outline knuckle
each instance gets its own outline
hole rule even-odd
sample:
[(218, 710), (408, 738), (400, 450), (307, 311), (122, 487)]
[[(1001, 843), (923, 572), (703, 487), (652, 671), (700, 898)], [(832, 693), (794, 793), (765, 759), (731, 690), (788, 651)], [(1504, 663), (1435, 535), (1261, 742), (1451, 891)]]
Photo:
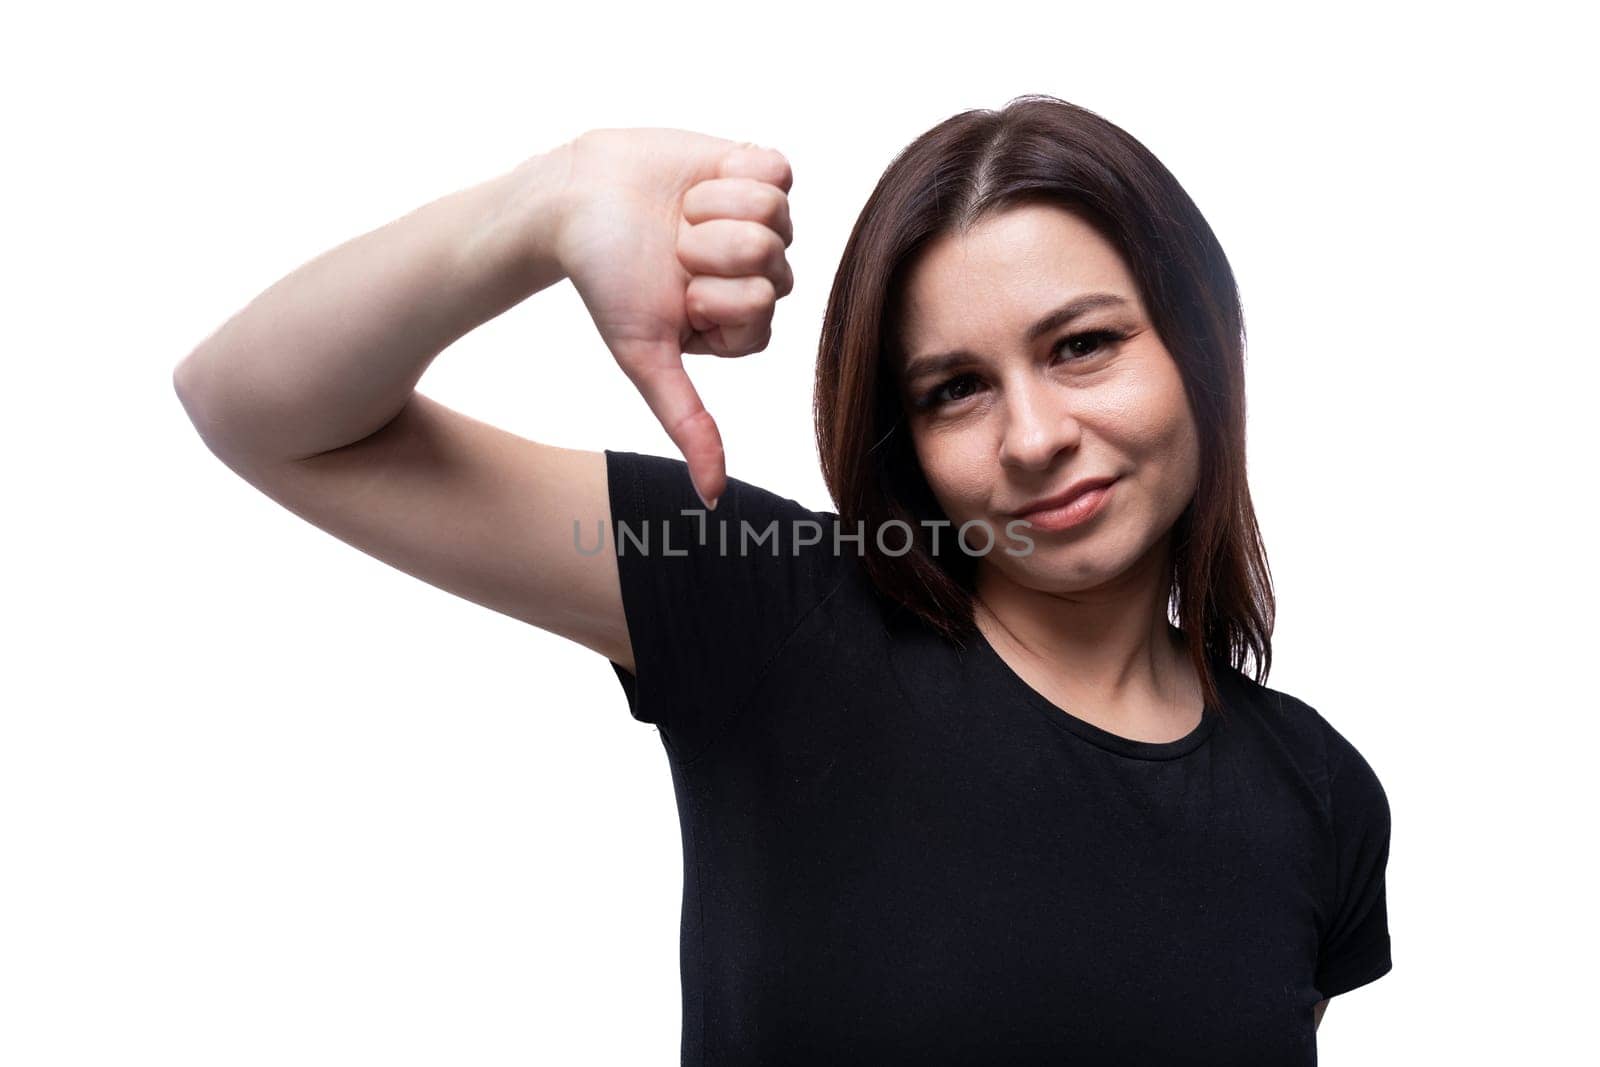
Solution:
[(762, 147), (761, 151), (774, 179), (782, 184), (787, 185), (792, 182), (792, 168), (788, 159), (781, 151), (775, 148)]
[(765, 261), (771, 251), (764, 227), (757, 225), (743, 228), (740, 244), (741, 261), (752, 264), (759, 264)]
[(710, 414), (702, 407), (688, 413), (666, 428), (670, 437), (677, 439), (679, 435), (686, 434), (694, 428), (710, 420)]
[(783, 215), (786, 197), (782, 190), (775, 186), (767, 183), (757, 183), (753, 190), (753, 214), (769, 222), (778, 222)]
[(776, 286), (770, 278), (764, 275), (750, 277), (745, 280), (746, 298), (752, 306), (760, 308), (769, 307), (775, 303), (776, 295)]

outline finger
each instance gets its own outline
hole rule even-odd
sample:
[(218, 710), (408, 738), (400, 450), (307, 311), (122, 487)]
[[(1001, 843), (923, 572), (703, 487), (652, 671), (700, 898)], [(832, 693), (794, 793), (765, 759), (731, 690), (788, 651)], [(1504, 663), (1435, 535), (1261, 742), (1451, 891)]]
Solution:
[(724, 156), (718, 168), (718, 177), (733, 178), (750, 178), (775, 185), (786, 193), (792, 188), (793, 179), (792, 170), (786, 157), (777, 150), (746, 142)]
[(740, 356), (747, 355), (763, 350), (770, 343), (771, 337), (770, 321), (763, 319), (758, 321), (734, 325), (724, 325), (720, 327), (720, 337), (716, 343), (730, 356)]
[(758, 222), (779, 234), (785, 247), (790, 246), (794, 238), (787, 195), (773, 184), (747, 179), (709, 179), (696, 184), (685, 193), (682, 204), (682, 214), (687, 222), (696, 224), (716, 218), (727, 218)]
[(725, 455), (719, 430), (704, 406), (682, 363), (681, 353), (672, 345), (658, 346), (646, 357), (619, 361), (668, 435), (685, 459), (696, 490), (710, 510), (726, 487)]
[(718, 356), (742, 356), (761, 350), (770, 342), (772, 316), (777, 296), (770, 279), (760, 276), (732, 279), (698, 275), (691, 280), (685, 291), (685, 307), (690, 324), (700, 336), (701, 345), (693, 349), (685, 345), (684, 351), (707, 351)]
[(713, 218), (697, 224), (681, 226), (677, 246), (678, 257), (685, 270), (692, 275), (715, 275), (725, 277), (764, 275), (774, 278), (775, 284), (787, 268), (784, 262), (782, 239), (777, 233), (760, 223), (726, 218)]
[(682, 343), (682, 352), (732, 357), (744, 356), (766, 348), (771, 339), (770, 322), (731, 327), (716, 326), (704, 333), (696, 332)]

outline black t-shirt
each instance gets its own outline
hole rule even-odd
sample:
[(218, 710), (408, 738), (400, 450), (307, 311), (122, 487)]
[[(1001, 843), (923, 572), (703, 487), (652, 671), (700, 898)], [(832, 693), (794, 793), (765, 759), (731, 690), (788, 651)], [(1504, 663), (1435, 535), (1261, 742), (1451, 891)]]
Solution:
[(1025, 683), (980, 635), (962, 650), (889, 608), (873, 589), (838, 519), (733, 478), (716, 511), (705, 513), (681, 460), (607, 450), (610, 505), (636, 676), (613, 664), (634, 718), (657, 725), (667, 753), (680, 818), (684, 863), (680, 962), (683, 1064), (1314, 1065), (1314, 1003), (1382, 977), (1392, 968), (1384, 894), (1391, 817), (1383, 787), (1361, 754), (1314, 709), (1213, 659), (1226, 713), (1208, 707), (1194, 732), (1168, 744), (1125, 739), (1063, 711)]

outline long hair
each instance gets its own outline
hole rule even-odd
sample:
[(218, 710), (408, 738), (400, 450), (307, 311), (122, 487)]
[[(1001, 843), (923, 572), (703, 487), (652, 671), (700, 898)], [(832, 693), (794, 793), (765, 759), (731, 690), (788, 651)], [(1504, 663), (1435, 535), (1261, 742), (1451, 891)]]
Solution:
[(911, 549), (893, 556), (865, 537), (862, 562), (875, 587), (893, 604), (957, 644), (977, 634), (973, 604), (976, 561), (964, 553), (933, 553), (924, 524), (946, 519), (919, 467), (896, 386), (905, 285), (910, 266), (929, 243), (1012, 207), (1030, 203), (1057, 204), (1093, 226), (1124, 257), (1159, 334), (1178, 366), (1200, 437), (1200, 472), (1195, 495), (1173, 528), (1168, 606), (1201, 679), (1207, 704), (1221, 706), (1208, 657), (1214, 654), (1238, 671), (1252, 655), (1260, 684), (1270, 670), (1274, 601), (1269, 568), (1246, 481), (1243, 314), (1233, 273), (1216, 237), (1190, 197), (1154, 155), (1124, 130), (1090, 111), (1045, 94), (1017, 96), (999, 111), (983, 109), (959, 113), (920, 136), (891, 160), (853, 227), (831, 290), (821, 332), (814, 398), (815, 428), (823, 475), (846, 526), (874, 530), (895, 519), (913, 530)]

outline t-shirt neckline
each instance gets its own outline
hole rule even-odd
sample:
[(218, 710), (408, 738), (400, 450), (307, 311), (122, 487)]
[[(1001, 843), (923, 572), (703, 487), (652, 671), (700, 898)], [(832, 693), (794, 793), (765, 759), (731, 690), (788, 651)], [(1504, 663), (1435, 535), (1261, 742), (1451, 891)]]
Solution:
[(1051, 701), (1035, 689), (1004, 660), (982, 632), (978, 629), (976, 639), (977, 652), (1004, 688), (1043, 715), (1058, 728), (1100, 748), (1124, 757), (1145, 760), (1168, 760), (1185, 756), (1200, 747), (1212, 733), (1217, 716), (1216, 709), (1208, 702), (1204, 703), (1200, 722), (1186, 735), (1168, 742), (1152, 742), (1129, 738), (1106, 730), (1075, 715)]

